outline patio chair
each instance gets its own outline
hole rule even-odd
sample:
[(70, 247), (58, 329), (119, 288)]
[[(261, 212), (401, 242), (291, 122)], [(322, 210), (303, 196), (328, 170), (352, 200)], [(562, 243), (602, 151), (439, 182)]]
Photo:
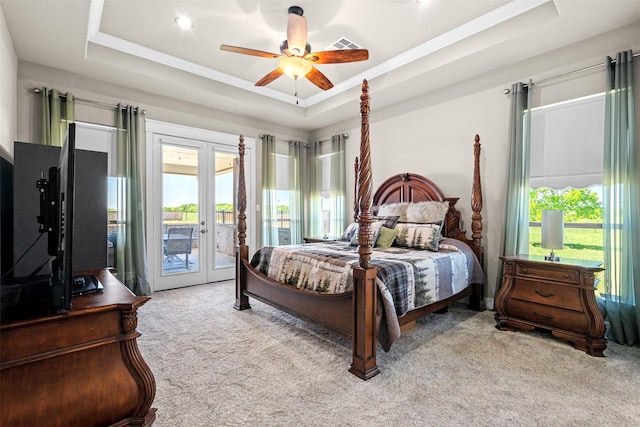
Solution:
[(189, 269), (189, 263), (188, 259), (192, 249), (194, 227), (173, 227), (168, 229), (167, 237), (164, 243), (164, 255), (168, 257), (168, 261), (171, 262), (176, 259), (182, 261), (178, 255), (185, 254), (185, 268)]

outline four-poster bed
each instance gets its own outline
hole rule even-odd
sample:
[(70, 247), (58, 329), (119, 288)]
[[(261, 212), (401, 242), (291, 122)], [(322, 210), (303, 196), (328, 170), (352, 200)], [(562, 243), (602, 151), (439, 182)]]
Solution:
[[(367, 380), (379, 372), (376, 360), (378, 333), (382, 318), (386, 318), (384, 327), (389, 328), (388, 334), (393, 335), (393, 328), (397, 327), (397, 335), (380, 342), (385, 351), (400, 333), (400, 328), (427, 314), (442, 310), (461, 298), (469, 296), (469, 308), (481, 311), (484, 277), (482, 272), (483, 252), (481, 244), (482, 220), (480, 213), (482, 206), (479, 163), (480, 143), (476, 135), (474, 147), (474, 174), (472, 192), (472, 238), (468, 239), (460, 227), (460, 213), (455, 207), (458, 198), (447, 198), (431, 180), (416, 174), (408, 173), (396, 175), (386, 180), (372, 196), (372, 179), (369, 134), (369, 103), (368, 84), (365, 79), (362, 84), (361, 105), (361, 134), (360, 155), (355, 164), (356, 179), (354, 201), (354, 217), (358, 224), (358, 242), (356, 259), (350, 261), (346, 252), (349, 244), (343, 242), (339, 248), (341, 260), (348, 270), (349, 289), (342, 292), (317, 292), (283, 283), (268, 276), (256, 266), (260, 263), (259, 257), (249, 260), (249, 249), (246, 243), (246, 197), (244, 167), (244, 138), (240, 136), (239, 150), (238, 223), (238, 244), (236, 256), (236, 298), (234, 308), (238, 310), (250, 309), (249, 296), (277, 308), (352, 341), (352, 362), (349, 371), (360, 378)], [(394, 312), (384, 284), (378, 275), (382, 273), (380, 259), (391, 255), (376, 251), (374, 257), (374, 235), (372, 231), (374, 216), (382, 207), (395, 204), (427, 202), (428, 201), (448, 203), (440, 242), (452, 252), (464, 252), (465, 261), (458, 261), (463, 267), (451, 268), (460, 276), (464, 276), (467, 281), (463, 286), (447, 283), (435, 287), (442, 287), (441, 295), (428, 304)], [(310, 253), (314, 250), (331, 251), (324, 243), (313, 243), (303, 248)], [(446, 249), (434, 254), (440, 257), (445, 256)], [(418, 271), (414, 264), (407, 269)], [(407, 248), (395, 252), (408, 253)], [(266, 264), (272, 264), (267, 257)]]

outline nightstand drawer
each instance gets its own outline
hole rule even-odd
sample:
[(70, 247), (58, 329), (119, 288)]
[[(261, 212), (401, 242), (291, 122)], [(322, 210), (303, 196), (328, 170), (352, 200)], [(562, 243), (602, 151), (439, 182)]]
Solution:
[(518, 278), (516, 282), (511, 298), (572, 310), (582, 312), (583, 310), (579, 295), (579, 288), (529, 280)]
[(517, 264), (516, 267), (516, 275), (546, 280), (578, 284), (580, 279), (579, 272), (575, 270), (556, 268), (547, 268), (528, 265)]
[(586, 316), (582, 313), (549, 306), (512, 299), (507, 304), (507, 313), (520, 319), (526, 320), (535, 323), (567, 330), (581, 334), (586, 332), (588, 325)]

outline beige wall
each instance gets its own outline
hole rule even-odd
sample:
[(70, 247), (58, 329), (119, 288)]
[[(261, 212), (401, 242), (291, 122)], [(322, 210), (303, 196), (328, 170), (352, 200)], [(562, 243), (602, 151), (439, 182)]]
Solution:
[(17, 136), (17, 105), (16, 96), (17, 74), (18, 62), (2, 9), (0, 7), (0, 155), (12, 161), (13, 159), (13, 142)]

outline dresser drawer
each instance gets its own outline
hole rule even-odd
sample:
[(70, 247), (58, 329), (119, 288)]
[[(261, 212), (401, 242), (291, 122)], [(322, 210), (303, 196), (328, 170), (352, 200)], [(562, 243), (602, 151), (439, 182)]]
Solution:
[(538, 324), (553, 327), (578, 333), (586, 333), (588, 325), (586, 314), (560, 308), (513, 299), (507, 303), (507, 315)]
[(517, 278), (511, 298), (572, 310), (582, 312), (583, 309), (579, 294), (580, 290), (576, 287), (568, 286)]
[(516, 275), (521, 276), (547, 280), (570, 283), (575, 284), (579, 284), (580, 279), (578, 270), (554, 268), (548, 268), (528, 265), (516, 264)]

